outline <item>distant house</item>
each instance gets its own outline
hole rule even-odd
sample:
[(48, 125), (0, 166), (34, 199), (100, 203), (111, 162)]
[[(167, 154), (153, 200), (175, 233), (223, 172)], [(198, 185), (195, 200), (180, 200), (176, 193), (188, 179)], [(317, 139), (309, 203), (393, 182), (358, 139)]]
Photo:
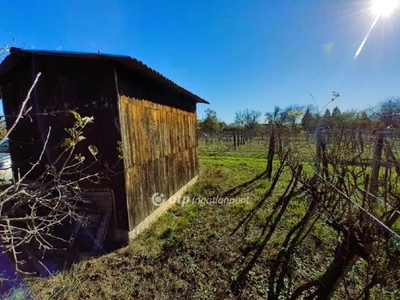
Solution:
[[(24, 118), (10, 136), (10, 143), (14, 172), (18, 169), (22, 174), (29, 168), (33, 153), (38, 153), (42, 147), (45, 139), (45, 129), (52, 125), (52, 134), (48, 144), (49, 149), (56, 147), (65, 135), (64, 128), (70, 127), (73, 120), (67, 110), (76, 110), (82, 116), (94, 116), (94, 123), (86, 128), (84, 145), (95, 144), (99, 151), (97, 170), (103, 170), (107, 167), (117, 165), (113, 175), (99, 186), (89, 186), (93, 191), (110, 192), (103, 200), (93, 197), (100, 202), (106, 200), (105, 207), (112, 207), (112, 215), (108, 230), (109, 237), (117, 239), (117, 235), (127, 236), (128, 232), (134, 233), (140, 223), (153, 214), (157, 207), (152, 202), (152, 196), (158, 192), (166, 200), (182, 189), (198, 175), (198, 161), (196, 131), (196, 103), (209, 103), (179, 86), (137, 60), (127, 56), (50, 51), (26, 50), (12, 48), (9, 56), (0, 64), (0, 85), (7, 125), (11, 125), (37, 74), (42, 74), (32, 94), (29, 104), (32, 108), (29, 118)], [(123, 142), (123, 160), (119, 162), (118, 142)], [(44, 156), (44, 164), (54, 159), (51, 153)]]

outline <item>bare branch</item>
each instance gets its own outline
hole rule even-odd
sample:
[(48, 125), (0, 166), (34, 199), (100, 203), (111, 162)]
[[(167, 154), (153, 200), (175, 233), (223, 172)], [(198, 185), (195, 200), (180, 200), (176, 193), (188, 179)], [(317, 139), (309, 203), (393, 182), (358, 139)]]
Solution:
[(39, 71), (31, 87), (28, 92), (27, 96), (23, 102), (18, 115), (12, 126), (9, 129), (7, 133), (0, 143), (1, 143), (8, 138), (9, 134), (13, 131), (19, 122), (22, 117), (28, 113), (31, 109), (32, 108), (28, 108), (25, 112), (25, 108), (30, 98), (31, 94), (37, 83), (41, 74)]

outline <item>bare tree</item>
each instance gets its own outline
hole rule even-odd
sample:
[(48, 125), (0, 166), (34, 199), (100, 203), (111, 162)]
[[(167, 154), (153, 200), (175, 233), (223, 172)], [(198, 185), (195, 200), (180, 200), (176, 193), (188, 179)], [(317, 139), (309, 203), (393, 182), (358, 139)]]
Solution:
[(247, 129), (253, 129), (259, 122), (259, 120), (261, 116), (261, 112), (259, 111), (251, 110), (247, 109), (245, 110), (236, 112), (234, 122), (236, 124), (244, 127)]
[(382, 121), (384, 122), (385, 126), (389, 126), (396, 127), (400, 126), (400, 97), (391, 97), (379, 103), (373, 114), (373, 117), (378, 118)]

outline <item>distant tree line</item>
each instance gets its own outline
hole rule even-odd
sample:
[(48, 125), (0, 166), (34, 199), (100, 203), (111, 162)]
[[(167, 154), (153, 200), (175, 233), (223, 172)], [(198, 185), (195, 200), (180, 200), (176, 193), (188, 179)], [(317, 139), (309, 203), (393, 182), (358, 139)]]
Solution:
[[(248, 129), (257, 131), (265, 127), (266, 124), (273, 124), (278, 127), (290, 127), (310, 133), (314, 132), (318, 125), (322, 125), (327, 129), (340, 126), (346, 128), (372, 129), (385, 127), (385, 128), (400, 128), (400, 97), (391, 97), (380, 102), (374, 107), (364, 110), (349, 110), (342, 112), (337, 105), (331, 110), (325, 107), (323, 112), (319, 111), (315, 105), (309, 105), (305, 106), (299, 105), (293, 105), (283, 108), (276, 106), (272, 112), (263, 113), (257, 110), (246, 109), (242, 111), (236, 111), (234, 121), (230, 124), (226, 123), (218, 117), (215, 110), (209, 109), (205, 110), (205, 117), (198, 120), (198, 124), (197, 128), (199, 132), (208, 135), (229, 131), (243, 129)], [(334, 93), (331, 102), (333, 102), (340, 94)]]

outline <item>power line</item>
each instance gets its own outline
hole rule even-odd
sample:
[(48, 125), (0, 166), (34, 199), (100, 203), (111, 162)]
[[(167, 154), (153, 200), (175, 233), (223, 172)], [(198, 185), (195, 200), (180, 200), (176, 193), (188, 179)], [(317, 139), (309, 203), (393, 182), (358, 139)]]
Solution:
[(349, 201), (356, 206), (362, 211), (369, 216), (385, 229), (388, 231), (397, 238), (400, 238), (400, 235), (398, 234), (394, 231), (378, 218), (372, 214), (364, 208), (361, 205), (354, 201), (349, 197), (342, 191), (335, 186), (320, 175), (318, 173), (314, 173), (323, 180), (324, 180), (325, 183), (328, 184), (339, 193)]
[[(384, 204), (388, 207), (392, 209), (396, 212), (400, 214), (400, 211), (395, 208), (387, 202), (380, 198), (376, 195), (375, 195), (364, 189), (359, 187), (359, 186), (355, 184), (351, 185), (359, 190), (359, 191), (364, 192), (370, 196), (378, 200)], [(334, 172), (329, 171), (330, 173), (331, 174), (341, 178), (344, 180), (346, 179), (346, 178)]]

